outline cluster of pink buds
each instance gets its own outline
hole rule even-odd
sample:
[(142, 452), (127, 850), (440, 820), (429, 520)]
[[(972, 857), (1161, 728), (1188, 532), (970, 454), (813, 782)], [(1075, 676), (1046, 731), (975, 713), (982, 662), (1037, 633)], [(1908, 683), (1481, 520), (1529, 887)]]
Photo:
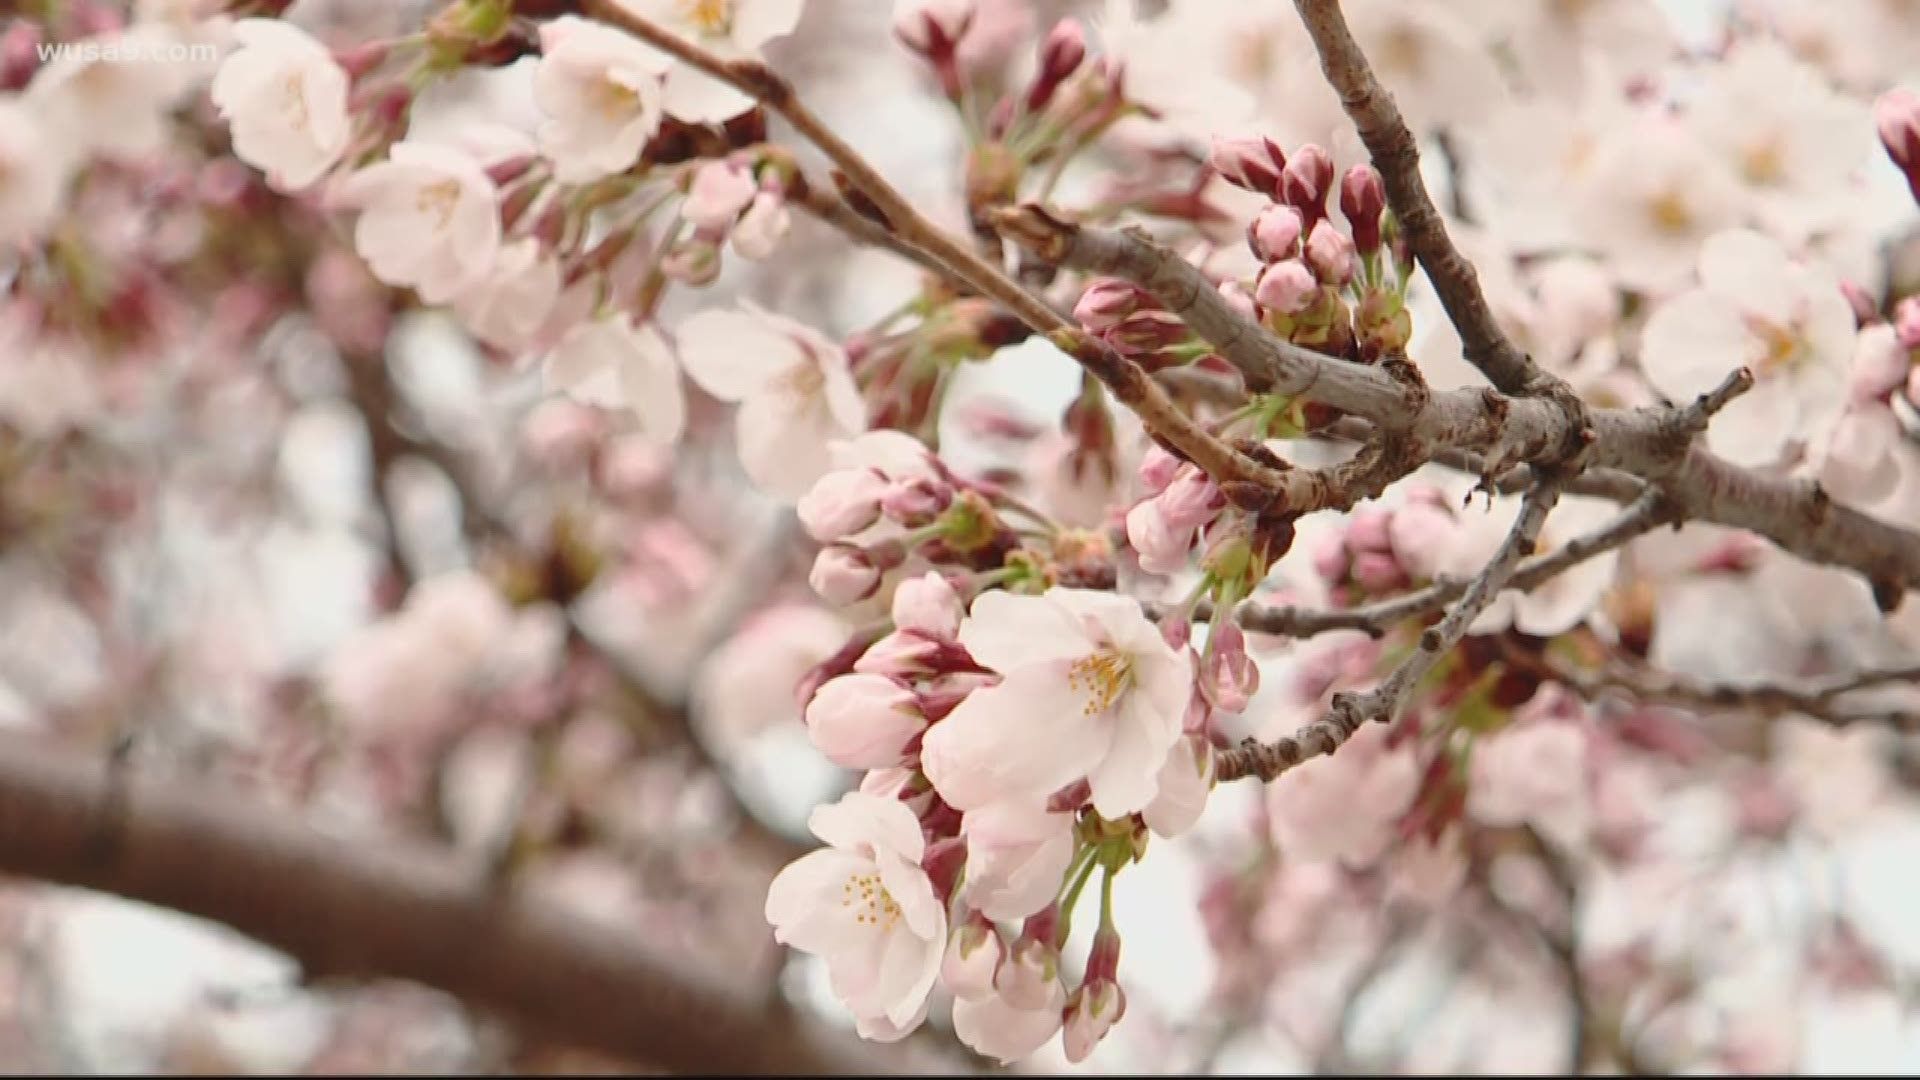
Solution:
[(737, 153), (724, 158), (706, 161), (688, 174), (686, 197), (681, 206), (681, 216), (693, 229), (692, 235), (678, 242), (666, 255), (661, 266), (668, 276), (687, 285), (710, 285), (721, 269), (721, 248), (730, 238), (736, 253), (755, 262), (771, 256), (792, 224), (786, 204), (783, 170), (771, 160), (756, 170), (752, 155)]
[(1456, 520), (1439, 490), (1421, 487), (1409, 493), (1407, 504), (1392, 509), (1371, 504), (1354, 509), (1340, 532), (1325, 539), (1313, 558), (1316, 572), (1329, 584), (1334, 602), (1348, 605), (1363, 597), (1391, 595), (1430, 578), (1436, 570), (1431, 554), (1446, 549), (1448, 537), (1457, 529)]
[(1122, 355), (1137, 361), (1150, 370), (1185, 362), (1206, 351), (1179, 317), (1163, 309), (1152, 295), (1130, 283), (1114, 278), (1098, 278), (1088, 283), (1073, 311), (1081, 326)]
[[(1247, 226), (1247, 242), (1263, 268), (1250, 286), (1230, 281), (1221, 290), (1245, 313), (1287, 340), (1334, 355), (1370, 361), (1403, 351), (1411, 331), (1405, 308), (1405, 260), (1396, 258), (1385, 242), (1390, 228), (1382, 176), (1370, 165), (1355, 165), (1336, 184), (1334, 165), (1325, 148), (1307, 143), (1289, 156), (1269, 138), (1216, 140), (1210, 159), (1213, 169), (1227, 182), (1270, 199)], [(1335, 198), (1347, 225), (1344, 232), (1330, 214)]]

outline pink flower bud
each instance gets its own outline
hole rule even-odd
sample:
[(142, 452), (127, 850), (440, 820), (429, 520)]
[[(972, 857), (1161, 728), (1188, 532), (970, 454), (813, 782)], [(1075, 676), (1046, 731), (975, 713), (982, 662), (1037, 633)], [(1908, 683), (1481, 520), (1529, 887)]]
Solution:
[(888, 519), (908, 528), (917, 528), (931, 523), (953, 502), (953, 488), (944, 481), (931, 477), (914, 477), (893, 483), (886, 490), (880, 502), (881, 511)]
[(1125, 996), (1118, 983), (1111, 980), (1089, 981), (1073, 992), (1067, 1003), (1062, 1034), (1063, 1049), (1068, 1062), (1076, 1064), (1085, 1061), (1097, 1045), (1125, 1013)]
[(1365, 551), (1354, 555), (1350, 574), (1354, 582), (1370, 593), (1383, 593), (1405, 584), (1406, 578), (1397, 560), (1390, 553)]
[(781, 193), (761, 190), (753, 199), (732, 230), (731, 241), (736, 252), (749, 260), (760, 261), (770, 257), (790, 230), (792, 217)]
[(855, 673), (837, 677), (822, 684), (806, 708), (805, 717), (810, 740), (828, 759), (845, 768), (862, 770), (895, 767), (907, 761), (906, 747), (927, 727), (925, 719), (918, 710), (912, 690), (885, 676)]
[(1337, 584), (1345, 581), (1350, 567), (1350, 558), (1343, 537), (1330, 536), (1321, 539), (1313, 554), (1313, 566), (1316, 573), (1329, 584)]
[(1076, 20), (1068, 18), (1059, 21), (1048, 34), (1041, 46), (1039, 69), (1028, 95), (1027, 104), (1029, 112), (1038, 112), (1046, 106), (1059, 86), (1079, 68), (1086, 56), (1086, 41), (1084, 31)]
[(951, 58), (957, 43), (966, 35), (976, 16), (977, 0), (919, 0), (896, 5), (893, 26), (896, 37), (910, 50), (923, 56)]
[(963, 1000), (980, 1000), (993, 994), (995, 977), (1006, 955), (1006, 947), (995, 927), (976, 911), (953, 930), (942, 963), (940, 982), (957, 998)]
[(993, 985), (1008, 1004), (1018, 1009), (1037, 1009), (1047, 1006), (1059, 981), (1059, 954), (1053, 946), (1041, 940), (1023, 934), (1010, 955), (1000, 964)]
[(1175, 529), (1190, 530), (1197, 529), (1211, 522), (1226, 505), (1224, 495), (1203, 470), (1191, 465), (1183, 465), (1166, 489), (1154, 498), (1161, 512)]
[(915, 630), (935, 638), (954, 639), (964, 613), (960, 597), (945, 577), (936, 571), (929, 571), (922, 576), (901, 581), (894, 593), (891, 612), (896, 628), (902, 630)]
[(1190, 333), (1184, 322), (1177, 316), (1169, 312), (1154, 310), (1134, 312), (1103, 333), (1104, 340), (1123, 356), (1134, 356), (1151, 354), (1186, 340)]
[(1322, 283), (1337, 287), (1344, 286), (1353, 278), (1355, 247), (1352, 241), (1332, 224), (1331, 220), (1322, 218), (1313, 228), (1308, 240), (1306, 253), (1308, 262)]
[(1904, 172), (1909, 172), (1920, 165), (1920, 98), (1906, 88), (1895, 88), (1884, 93), (1875, 101), (1874, 116), (1880, 139), (1891, 159)]
[(1075, 306), (1073, 314), (1085, 329), (1097, 333), (1111, 328), (1140, 308), (1144, 299), (1142, 293), (1130, 283), (1112, 278), (1099, 278), (1090, 283)]
[(1257, 282), (1254, 295), (1257, 302), (1267, 310), (1287, 315), (1297, 314), (1311, 304), (1318, 291), (1318, 283), (1312, 271), (1299, 259), (1286, 259), (1268, 266)]
[(1159, 628), (1162, 638), (1169, 647), (1177, 651), (1186, 649), (1191, 642), (1192, 626), (1188, 619), (1168, 616), (1160, 621)]
[(881, 572), (864, 550), (851, 545), (834, 544), (822, 549), (818, 554), (809, 575), (809, 582), (817, 594), (830, 604), (837, 606), (851, 605), (872, 596), (880, 584)]
[(1376, 506), (1365, 506), (1356, 509), (1351, 513), (1347, 524), (1346, 545), (1352, 552), (1392, 552), (1392, 542), (1390, 531), (1391, 512)]
[(1371, 165), (1363, 164), (1351, 167), (1342, 178), (1340, 189), (1340, 207), (1350, 226), (1354, 245), (1360, 254), (1369, 255), (1378, 249), (1381, 237), (1380, 224), (1386, 201), (1383, 178)]
[(1909, 350), (1920, 349), (1920, 296), (1909, 296), (1899, 301), (1894, 311), (1894, 326), (1900, 345)]
[(1271, 263), (1297, 254), (1297, 246), (1303, 231), (1303, 223), (1300, 213), (1292, 207), (1274, 204), (1263, 208), (1249, 225), (1248, 242), (1255, 255), (1264, 263)]
[(1249, 137), (1223, 138), (1215, 136), (1209, 157), (1210, 164), (1230, 183), (1247, 190), (1270, 196), (1275, 192), (1281, 173), (1288, 163), (1279, 146), (1269, 139)]
[(1410, 578), (1431, 579), (1442, 571), (1442, 561), (1451, 547), (1460, 526), (1449, 506), (1424, 499), (1412, 499), (1394, 513), (1389, 524), (1391, 548), (1401, 568)]
[(1128, 541), (1137, 553), (1141, 568), (1149, 573), (1173, 574), (1185, 567), (1193, 536), (1192, 531), (1175, 529), (1160, 509), (1159, 500), (1155, 498), (1138, 503), (1126, 514), (1125, 525)]
[(1856, 329), (1870, 325), (1880, 321), (1877, 304), (1872, 295), (1860, 284), (1849, 278), (1842, 278), (1839, 283), (1840, 290), (1851, 308), (1855, 318)]
[(1334, 168), (1332, 160), (1325, 149), (1315, 144), (1307, 144), (1294, 153), (1279, 179), (1278, 200), (1297, 209), (1309, 227), (1325, 216), (1327, 199), (1333, 182)]
[(19, 19), (12, 22), (0, 37), (0, 92), (9, 92), (24, 89), (40, 67), (44, 33), (38, 25), (26, 19)]
[(890, 632), (874, 642), (853, 665), (853, 670), (861, 673), (908, 679), (926, 674), (935, 668), (936, 658), (942, 650), (942, 642), (915, 630), (908, 629)]
[(1209, 657), (1204, 688), (1208, 690), (1214, 706), (1226, 712), (1241, 713), (1259, 687), (1259, 669), (1246, 651), (1244, 634), (1237, 622), (1229, 620), (1218, 625), (1209, 641)]
[(1137, 477), (1144, 490), (1150, 495), (1157, 495), (1169, 485), (1179, 472), (1184, 463), (1177, 457), (1157, 444), (1151, 444), (1143, 454), (1137, 470)]
[(1910, 365), (1910, 349), (1900, 341), (1895, 329), (1881, 324), (1857, 334), (1849, 376), (1849, 398), (1852, 403), (1861, 404), (1884, 401), (1908, 380)]
[(733, 223), (735, 219), (753, 200), (758, 190), (748, 169), (736, 162), (711, 161), (696, 169), (686, 197), (682, 204), (682, 215), (698, 229), (724, 233)]
[(872, 469), (844, 469), (826, 473), (798, 501), (795, 508), (797, 516), (810, 536), (823, 543), (839, 540), (864, 530), (878, 521), (881, 512), (880, 501), (889, 488), (888, 482)]

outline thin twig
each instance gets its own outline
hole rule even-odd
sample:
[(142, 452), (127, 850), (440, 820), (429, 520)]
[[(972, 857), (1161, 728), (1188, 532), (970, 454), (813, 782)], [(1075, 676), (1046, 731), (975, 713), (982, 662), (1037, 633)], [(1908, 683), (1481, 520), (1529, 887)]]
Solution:
[(1654, 669), (1614, 664), (1597, 671), (1586, 671), (1542, 657), (1540, 662), (1546, 674), (1584, 696), (1593, 698), (1607, 691), (1622, 692), (1636, 701), (1669, 703), (1695, 709), (1742, 711), (1768, 717), (1797, 714), (1835, 726), (1866, 722), (1887, 722), (1908, 731), (1920, 730), (1920, 711), (1913, 708), (1846, 708), (1843, 699), (1852, 693), (1883, 685), (1905, 683), (1920, 689), (1920, 664), (1872, 670), (1795, 685), (1779, 684), (1731, 685), (1705, 682)]
[(1524, 551), (1530, 550), (1560, 493), (1560, 484), (1550, 478), (1526, 495), (1514, 525), (1490, 561), (1440, 623), (1423, 631), (1414, 652), (1373, 689), (1363, 694), (1344, 692), (1335, 695), (1326, 714), (1299, 733), (1265, 745), (1251, 738), (1219, 756), (1216, 775), (1223, 781), (1251, 775), (1269, 781), (1305, 760), (1338, 750), (1368, 719), (1387, 723), (1396, 718), (1415, 688), (1441, 658), (1460, 638), (1512, 575)]

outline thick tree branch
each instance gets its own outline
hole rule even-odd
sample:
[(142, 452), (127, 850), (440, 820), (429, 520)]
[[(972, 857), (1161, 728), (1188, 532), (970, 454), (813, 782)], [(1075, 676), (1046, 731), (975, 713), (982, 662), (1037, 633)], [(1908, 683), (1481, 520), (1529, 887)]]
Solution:
[(482, 871), (429, 848), (326, 834), (295, 819), (199, 785), (125, 775), (96, 760), (16, 735), (0, 736), (0, 872), (109, 892), (223, 923), (299, 960), (309, 975), (396, 977), (432, 986), (554, 1038), (686, 1073), (891, 1073), (939, 1065), (908, 1060), (905, 1049), (874, 1047), (764, 1008), (765, 994), (663, 953), (637, 932), (598, 927), (538, 901), (490, 893)]
[(1459, 642), (1466, 630), (1510, 578), (1524, 551), (1530, 550), (1560, 493), (1560, 485), (1550, 478), (1526, 495), (1517, 519), (1495, 555), (1441, 622), (1423, 631), (1416, 650), (1373, 689), (1363, 694), (1344, 692), (1335, 695), (1325, 716), (1308, 725), (1301, 733), (1265, 745), (1252, 738), (1218, 757), (1216, 775), (1223, 781), (1251, 775), (1269, 781), (1307, 759), (1336, 751), (1368, 719), (1391, 723), (1417, 686), (1443, 655)]
[[(1123, 277), (1150, 291), (1239, 370), (1255, 390), (1298, 396), (1366, 418), (1384, 432), (1402, 432), (1412, 463), (1471, 455), (1494, 477), (1523, 464), (1555, 464), (1555, 452), (1574, 432), (1575, 419), (1555, 401), (1534, 397), (1512, 397), (1487, 388), (1428, 392), (1373, 366), (1336, 359), (1287, 343), (1232, 310), (1201, 271), (1137, 230), (1101, 230), (1059, 221), (1034, 206), (1006, 209), (997, 217), (1003, 229), (1038, 256), (1068, 267)], [(1679, 408), (1592, 409), (1581, 429), (1593, 437), (1582, 460), (1589, 471), (1616, 477), (1622, 473), (1654, 483), (1673, 501), (1682, 519), (1697, 519), (1752, 531), (1808, 561), (1851, 568), (1867, 578), (1883, 610), (1892, 610), (1907, 590), (1920, 588), (1920, 535), (1834, 503), (1813, 481), (1766, 475), (1731, 464), (1694, 442), (1717, 409), (1751, 385), (1751, 375), (1738, 370), (1712, 392)]]
[(902, 243), (925, 254), (943, 276), (998, 303), (1036, 332), (1045, 335), (1094, 375), (1156, 435), (1221, 482), (1246, 484), (1264, 492), (1289, 493), (1288, 506), (1325, 498), (1326, 491), (1313, 475), (1285, 472), (1258, 461), (1213, 437), (1175, 404), (1165, 390), (1138, 365), (1087, 334), (972, 248), (927, 219), (866, 160), (798, 98), (790, 84), (759, 59), (725, 59), (668, 31), (612, 0), (582, 0), (579, 6), (589, 16), (616, 27), (752, 97), (783, 117), (798, 133), (819, 148), (872, 205), (874, 216)]

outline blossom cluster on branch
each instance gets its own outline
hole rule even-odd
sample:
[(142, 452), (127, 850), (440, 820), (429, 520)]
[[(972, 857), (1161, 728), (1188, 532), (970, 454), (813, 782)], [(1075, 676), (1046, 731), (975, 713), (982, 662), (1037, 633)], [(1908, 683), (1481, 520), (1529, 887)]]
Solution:
[[(416, 20), (334, 34), (284, 1), (84, 2), (0, 26), (0, 473), (0, 531), (36, 552), (71, 552), (32, 610), (144, 672), (178, 662), (114, 616), (118, 523), (166, 516), (125, 490), (141, 468), (246, 490), (257, 461), (353, 432), (366, 443), (374, 526), (314, 495), (312, 515), (384, 535), (382, 597), (366, 624), (291, 657), (237, 659), (260, 731), (171, 738), (278, 794), (430, 820), (504, 882), (570, 845), (645, 846), (650, 812), (771, 850), (785, 867), (752, 883), (774, 941), (812, 956), (860, 1036), (891, 1043), (931, 1025), (995, 1061), (1094, 1057), (1141, 1000), (1115, 884), (1157, 873), (1162, 848), (1212, 853), (1202, 910), (1221, 959), (1217, 1041), (1299, 1012), (1324, 1065), (1347, 1065), (1348, 1012), (1423, 925), (1487, 983), (1564, 982), (1574, 1067), (1783, 1064), (1767, 1033), (1665, 1019), (1699, 995), (1688, 951), (1639, 926), (1595, 947), (1581, 889), (1668, 887), (1650, 792), (1711, 791), (1739, 840), (1835, 835), (1894, 796), (1920, 693), (1920, 279), (1906, 226), (1920, 197), (1920, 97), (1896, 85), (1914, 62), (1868, 0), (1831, 5), (1872, 39), (1824, 36), (1788, 3), (1750, 0), (1711, 43), (1681, 43), (1651, 0), (1105, 4), (1041, 26), (1024, 0), (897, 0), (886, 20), (890, 47), (958, 144), (947, 203), (908, 198), (855, 125), (828, 123), (782, 50), (824, 13), (797, 0), (436, 0)], [(803, 855), (758, 824), (741, 748), (784, 728), (838, 771)], [(780, 289), (832, 234), (905, 268), (903, 300), (850, 320)], [(435, 375), (384, 356), (421, 311), (473, 350), (460, 406), (431, 405)], [(58, 671), (26, 671), (23, 696), (91, 739), (140, 678), (65, 690)], [(73, 40), (208, 46), (207, 63), (116, 62), (49, 46)], [(981, 370), (1065, 380), (1055, 416), (974, 391)], [(1846, 959), (1837, 929), (1803, 959), (1851, 987), (1899, 981)], [(1325, 961), (1353, 971), (1353, 991), (1298, 1004), (1288, 979)], [(154, 429), (189, 431), (205, 460), (139, 460)], [(639, 773), (658, 797), (641, 812), (600, 793)], [(288, 432), (246, 447), (248, 410), (282, 416)], [(230, 625), (193, 659), (217, 669)]]

